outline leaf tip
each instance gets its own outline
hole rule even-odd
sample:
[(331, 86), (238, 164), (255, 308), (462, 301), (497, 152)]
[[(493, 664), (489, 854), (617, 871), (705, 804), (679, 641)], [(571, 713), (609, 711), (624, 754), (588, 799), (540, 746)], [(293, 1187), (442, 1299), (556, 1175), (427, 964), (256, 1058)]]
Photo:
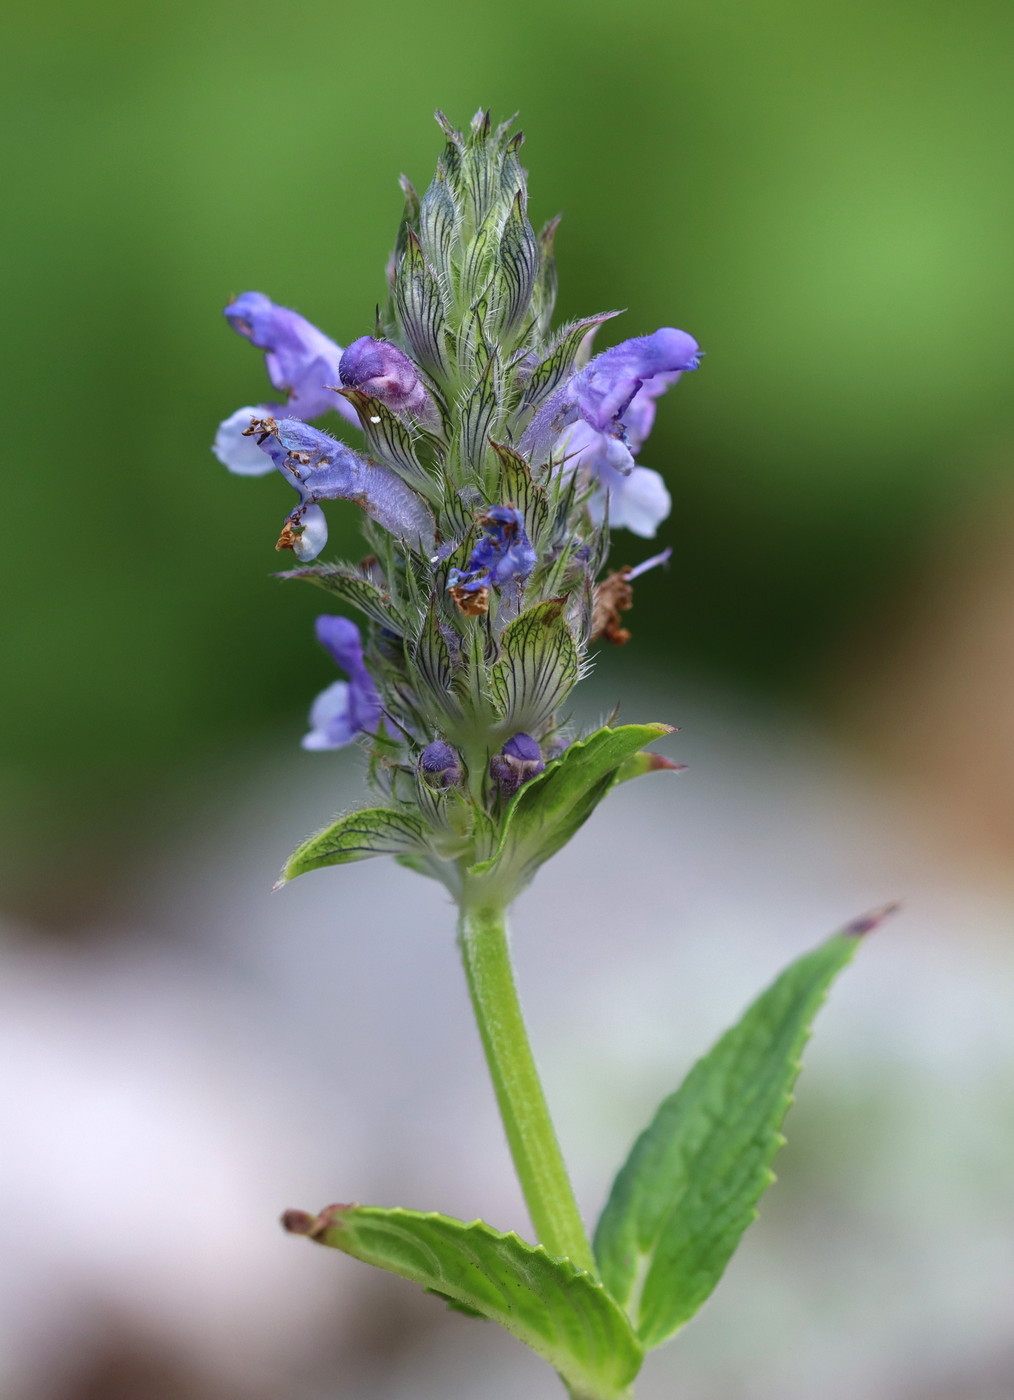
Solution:
[(900, 902), (890, 902), (871, 910), (853, 920), (843, 928), (842, 933), (847, 936), (860, 937), (865, 935), (874, 930), (888, 918), (900, 910), (901, 906)]
[(284, 1230), (289, 1233), (312, 1236), (317, 1222), (317, 1217), (305, 1211), (298, 1209), (286, 1209), (280, 1218), (280, 1222)]
[(679, 772), (686, 771), (688, 765), (675, 762), (660, 754), (648, 753), (647, 758), (646, 772), (667, 771)]
[(305, 1236), (320, 1242), (328, 1229), (340, 1225), (342, 1216), (355, 1207), (349, 1204), (333, 1204), (326, 1207), (317, 1215), (298, 1209), (287, 1209), (280, 1218), (282, 1226), (287, 1232)]

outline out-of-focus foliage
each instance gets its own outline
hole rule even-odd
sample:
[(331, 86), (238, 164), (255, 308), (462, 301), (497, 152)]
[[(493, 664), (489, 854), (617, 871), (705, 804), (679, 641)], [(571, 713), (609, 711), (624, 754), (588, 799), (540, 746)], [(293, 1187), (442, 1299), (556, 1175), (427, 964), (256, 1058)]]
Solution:
[[(662, 537), (676, 549), (671, 575), (639, 585), (634, 645), (758, 683), (803, 686), (828, 645), (893, 586), (926, 525), (980, 470), (1011, 428), (1013, 167), (1010, 162), (1013, 14), (1005, 3), (684, 3), (520, 0), (508, 9), (394, 0), (379, 13), (350, 5), (179, 0), (171, 7), (24, 1), (7, 19), (3, 178), (8, 207), (3, 246), (8, 588), (0, 624), (4, 656), (0, 836), (27, 889), (87, 893), (85, 871), (107, 867), (110, 834), (130, 835), (150, 794), (231, 744), (289, 727), (295, 745), (302, 709), (330, 672), (311, 642), (316, 599), (272, 580), (274, 530), (289, 493), (273, 476), (253, 485), (230, 478), (208, 452), (217, 419), (267, 392), (259, 356), (232, 336), (218, 312), (229, 295), (253, 286), (298, 309), (343, 343), (370, 330), (401, 208), (397, 172), (425, 179), (439, 146), (433, 107), (464, 121), (481, 102), (501, 117), (521, 108), (536, 221), (560, 210), (561, 316), (624, 304), (628, 314), (606, 329), (613, 340), (673, 323), (690, 329), (709, 351), (704, 368), (665, 402), (645, 462), (666, 472), (676, 505)], [(334, 553), (354, 551), (354, 512), (331, 509)], [(43, 878), (60, 846), (64, 882)]]

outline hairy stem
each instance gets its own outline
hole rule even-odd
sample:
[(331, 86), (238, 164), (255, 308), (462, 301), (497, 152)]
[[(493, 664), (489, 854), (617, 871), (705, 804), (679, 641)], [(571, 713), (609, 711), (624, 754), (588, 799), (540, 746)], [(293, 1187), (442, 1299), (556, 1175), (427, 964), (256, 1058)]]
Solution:
[(576, 1203), (547, 1106), (522, 1015), (510, 960), (504, 907), (484, 901), (466, 888), (462, 901), (459, 940), (470, 994), (507, 1138), (526, 1204), (538, 1239), (553, 1256), (568, 1257), (578, 1267), (596, 1272), (592, 1252)]

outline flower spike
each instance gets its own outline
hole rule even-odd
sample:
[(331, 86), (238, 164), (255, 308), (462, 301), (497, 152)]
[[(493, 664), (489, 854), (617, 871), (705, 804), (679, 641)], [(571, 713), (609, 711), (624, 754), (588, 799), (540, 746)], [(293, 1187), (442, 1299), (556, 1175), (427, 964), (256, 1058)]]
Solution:
[[(611, 526), (650, 538), (671, 506), (660, 474), (637, 462), (662, 395), (700, 362), (696, 339), (669, 326), (592, 355), (592, 337), (608, 313), (551, 326), (556, 285), (555, 219), (537, 236), (530, 223), (520, 133), (482, 108), (464, 128), (438, 118), (446, 141), (432, 183), (420, 194), (403, 178), (404, 212), (388, 267), (387, 302), (344, 350), (299, 313), (251, 290), (236, 298), (224, 312), (231, 327), (262, 352), (276, 402), (239, 409), (219, 427), (214, 452), (238, 475), (280, 474), (296, 495), (276, 543), (301, 563), (286, 575), (311, 581), (367, 619), (362, 635), (347, 618), (322, 617), (317, 632), (343, 672), (315, 701), (305, 747), (324, 750), (358, 739), (370, 755), (370, 783), (386, 805), (319, 848), (345, 860), (386, 850), (459, 892), (485, 860), (497, 863), (497, 898), (511, 896), (530, 879), (539, 861), (510, 862), (503, 825), (515, 809), (541, 831), (534, 808), (552, 800), (575, 822), (601, 800), (627, 757), (655, 734), (602, 730), (611, 761), (592, 770), (582, 739), (565, 725), (570, 692), (589, 666), (593, 640), (626, 641), (623, 619), (635, 578), (669, 554), (606, 574)], [(330, 513), (358, 505), (367, 545), (360, 563), (324, 562)], [(310, 420), (334, 408), (363, 433), (348, 442)]]

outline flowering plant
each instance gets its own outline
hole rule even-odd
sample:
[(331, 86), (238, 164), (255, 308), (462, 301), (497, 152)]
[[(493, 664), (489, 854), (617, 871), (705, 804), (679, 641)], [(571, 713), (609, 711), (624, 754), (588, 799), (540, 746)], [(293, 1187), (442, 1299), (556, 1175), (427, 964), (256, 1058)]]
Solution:
[[(344, 673), (313, 702), (305, 748), (363, 747), (377, 804), (339, 817), (292, 853), (277, 884), (324, 867), (384, 855), (445, 884), (460, 909), (459, 942), (482, 1043), (537, 1243), (433, 1213), (355, 1205), (285, 1213), (286, 1228), (415, 1281), (463, 1312), (498, 1321), (555, 1366), (574, 1400), (616, 1400), (628, 1396), (644, 1355), (684, 1325), (714, 1289), (765, 1188), (809, 1024), (831, 981), (884, 910), (857, 921), (791, 966), (693, 1070), (633, 1146), (590, 1243), (568, 1180), (525, 1030), (511, 972), (505, 914), (515, 897), (620, 781), (680, 766), (644, 747), (672, 732), (667, 724), (629, 724), (576, 733), (560, 715), (597, 639), (620, 644), (636, 576), (667, 559), (670, 551), (602, 576), (613, 526), (650, 538), (671, 507), (660, 474), (634, 461), (650, 432), (659, 396), (701, 363), (698, 343), (685, 331), (665, 327), (592, 355), (592, 341), (609, 312), (553, 328), (555, 219), (537, 237), (528, 221), (526, 179), (518, 157), (522, 136), (479, 111), (465, 134), (437, 114), (447, 142), (433, 181), (421, 200), (405, 179), (406, 209), (388, 271), (389, 297), (373, 333), (342, 349), (296, 312), (247, 291), (224, 310), (232, 327), (262, 351), (277, 400), (240, 409), (220, 425), (213, 451), (231, 471), (248, 476), (278, 470), (299, 495), (276, 544), (298, 562), (281, 577), (308, 580), (366, 619), (366, 636), (344, 615), (318, 617), (317, 637)], [(370, 554), (357, 564), (316, 561), (327, 543), (325, 501), (359, 505)], [(362, 434), (363, 449), (353, 448), (307, 421), (335, 411)]]

